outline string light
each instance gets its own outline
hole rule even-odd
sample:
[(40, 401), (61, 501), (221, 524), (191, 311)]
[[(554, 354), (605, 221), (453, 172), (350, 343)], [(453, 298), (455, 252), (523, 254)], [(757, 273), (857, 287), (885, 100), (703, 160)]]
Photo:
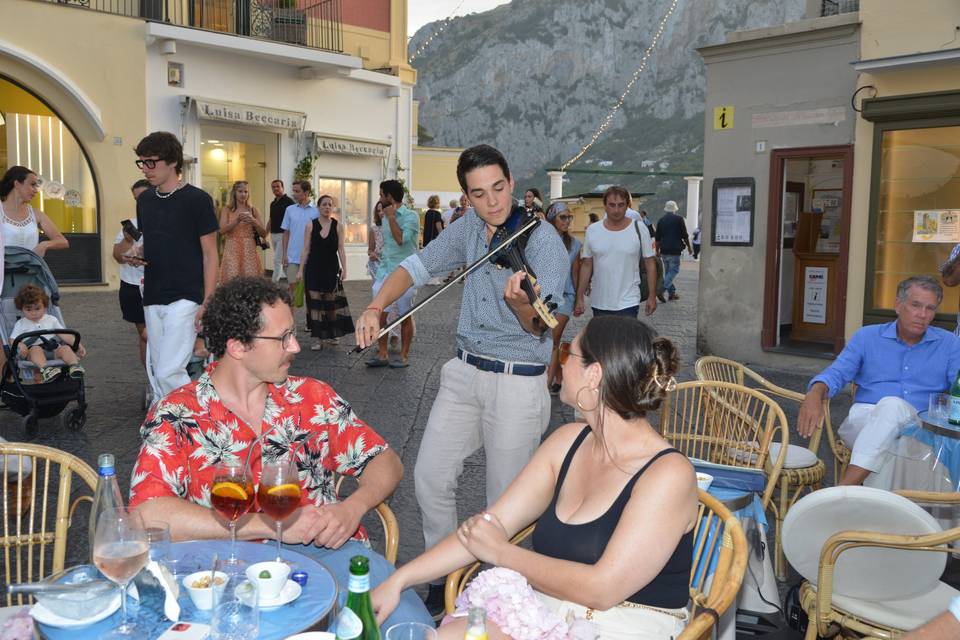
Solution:
[(462, 5), (464, 4), (465, 0), (462, 0), (454, 9), (449, 16), (440, 22), (439, 26), (418, 48), (408, 59), (408, 63), (412, 63), (430, 44), (435, 38), (439, 36), (446, 27), (453, 19), (455, 15)]
[(577, 161), (593, 146), (609, 126), (617, 112), (621, 109), (626, 99), (646, 66), (648, 59), (658, 43), (668, 21), (678, 3), (678, 0), (672, 0), (667, 12), (660, 21), (652, 39), (643, 56), (640, 65), (632, 76), (618, 100), (594, 133), (590, 141), (573, 157), (567, 161), (560, 167), (561, 172)]

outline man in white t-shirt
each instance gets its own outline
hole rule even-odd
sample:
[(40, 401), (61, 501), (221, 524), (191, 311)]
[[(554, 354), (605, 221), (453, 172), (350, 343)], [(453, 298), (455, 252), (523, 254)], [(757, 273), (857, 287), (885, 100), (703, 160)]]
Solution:
[[(644, 224), (636, 222), (626, 216), (630, 192), (620, 186), (611, 186), (604, 193), (603, 201), (606, 215), (600, 223), (591, 225), (586, 229), (574, 312), (575, 316), (582, 315), (586, 309), (585, 294), (587, 288), (591, 286), (591, 305), (594, 316), (609, 315), (622, 315), (636, 318), (639, 312), (640, 298), (640, 279), (639, 264), (642, 255), (648, 281), (655, 287), (656, 273), (655, 255), (649, 232)], [(650, 316), (656, 309), (657, 303), (654, 295), (648, 295), (645, 306), (645, 313)]]
[[(122, 319), (135, 325), (138, 336), (141, 363), (145, 365), (147, 338), (141, 287), (143, 283), (144, 269), (141, 261), (143, 240), (142, 235), (136, 240), (123, 229), (116, 236), (112, 253), (114, 260), (120, 264), (119, 271), (120, 282), (119, 297)], [(135, 202), (139, 195), (151, 187), (150, 183), (144, 178), (135, 182), (130, 189)], [(129, 221), (134, 229), (138, 229), (136, 215), (132, 215)]]

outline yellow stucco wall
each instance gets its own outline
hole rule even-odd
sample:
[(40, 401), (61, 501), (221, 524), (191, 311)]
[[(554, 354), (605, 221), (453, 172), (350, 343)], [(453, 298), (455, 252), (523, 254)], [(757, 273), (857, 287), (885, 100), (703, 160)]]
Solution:
[[(860, 4), (861, 32), (861, 60), (866, 60), (935, 51), (945, 48), (960, 47), (960, 37), (955, 28), (960, 22), (960, 4), (953, 0), (926, 0), (920, 3), (909, 3), (898, 0), (872, 0)], [(858, 117), (855, 136), (853, 189), (851, 217), (850, 251), (845, 328), (847, 339), (862, 326), (865, 289), (873, 280), (866, 275), (871, 170), (873, 159), (874, 125)], [(955, 91), (960, 85), (960, 65), (953, 63), (877, 73), (862, 73), (858, 80), (858, 86), (873, 85), (881, 97), (943, 91)], [(954, 40), (953, 46), (940, 47)]]
[(413, 150), (413, 165), (412, 172), (414, 189), (420, 191), (453, 192), (459, 192), (460, 188), (456, 175), (456, 167), (459, 156), (463, 150), (456, 148), (435, 148), (415, 146)]
[[(99, 190), (99, 223), (104, 281), (116, 287), (118, 282), (117, 267), (111, 256), (112, 244), (121, 219), (130, 217), (134, 209), (128, 186), (142, 175), (135, 166), (132, 148), (146, 132), (145, 73), (145, 24), (142, 20), (119, 17), (78, 8), (25, 0), (3, 0), (0, 6), (0, 45), (0, 72), (43, 98), (72, 129), (91, 162)], [(52, 69), (70, 86), (82, 93), (98, 110), (106, 135), (102, 137), (62, 84), (36, 68), (36, 64)], [(19, 59), (11, 50), (25, 52), (35, 64)], [(110, 38), (95, 37), (99, 33), (110, 33)]]
[(344, 53), (360, 57), (363, 61), (364, 67), (368, 69), (380, 69), (389, 67), (390, 59), (390, 33), (346, 24), (343, 27), (343, 43)]

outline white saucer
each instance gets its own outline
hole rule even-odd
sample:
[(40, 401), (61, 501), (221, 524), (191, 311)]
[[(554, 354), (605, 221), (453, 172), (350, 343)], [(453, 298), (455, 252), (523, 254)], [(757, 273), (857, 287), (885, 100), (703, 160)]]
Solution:
[[(301, 585), (293, 581), (288, 579), (277, 596), (269, 599), (261, 598), (259, 602), (259, 606), (260, 610), (269, 610), (283, 606), (295, 600), (301, 595), (302, 589)], [(240, 599), (248, 599), (246, 595)]]
[(63, 617), (51, 611), (38, 602), (32, 606), (29, 613), (36, 622), (59, 628), (76, 628), (89, 625), (105, 619), (110, 616), (120, 608), (121, 601), (119, 591), (111, 601), (108, 607), (96, 615), (87, 618), (79, 619), (75, 619)]

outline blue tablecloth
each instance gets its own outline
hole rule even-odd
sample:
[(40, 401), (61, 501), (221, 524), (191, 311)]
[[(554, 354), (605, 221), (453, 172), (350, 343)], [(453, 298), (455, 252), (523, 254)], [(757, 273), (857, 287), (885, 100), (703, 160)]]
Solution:
[[(928, 479), (916, 477), (915, 472), (909, 484), (915, 484), (919, 481), (922, 486), (897, 487), (909, 489), (950, 492), (960, 490), (960, 428), (945, 422), (938, 421), (934, 423), (938, 429), (951, 433), (947, 435), (930, 430), (919, 424), (910, 424), (903, 429), (900, 436), (901, 441), (894, 451), (895, 455), (925, 462), (931, 473)], [(911, 446), (909, 438), (929, 448)], [(927, 420), (927, 412), (923, 411), (919, 413), (922, 420)]]
[[(306, 571), (310, 576), (298, 599), (284, 606), (260, 612), (260, 631), (258, 638), (266, 640), (279, 640), (308, 629), (322, 619), (332, 605), (337, 593), (335, 580), (328, 569), (308, 556), (284, 548), (284, 558), (293, 562), (298, 570)], [(162, 615), (163, 604), (161, 590), (143, 590), (140, 603), (128, 602), (128, 614), (145, 631), (136, 640), (154, 640), (173, 624)], [(40, 624), (36, 625), (42, 636), (53, 640), (92, 640), (102, 637), (119, 624), (121, 615), (119, 609), (115, 614), (96, 624), (74, 629), (59, 629)], [(171, 557), (177, 560), (187, 559), (191, 562), (209, 563), (215, 551), (222, 559), (229, 554), (229, 540), (207, 540), (171, 544)], [(241, 541), (237, 543), (237, 555), (250, 563), (273, 560), (277, 557), (275, 545)], [(181, 583), (179, 602), (181, 609), (180, 621), (209, 623), (211, 611), (197, 611)], [(185, 570), (177, 575), (180, 580), (190, 572)]]

